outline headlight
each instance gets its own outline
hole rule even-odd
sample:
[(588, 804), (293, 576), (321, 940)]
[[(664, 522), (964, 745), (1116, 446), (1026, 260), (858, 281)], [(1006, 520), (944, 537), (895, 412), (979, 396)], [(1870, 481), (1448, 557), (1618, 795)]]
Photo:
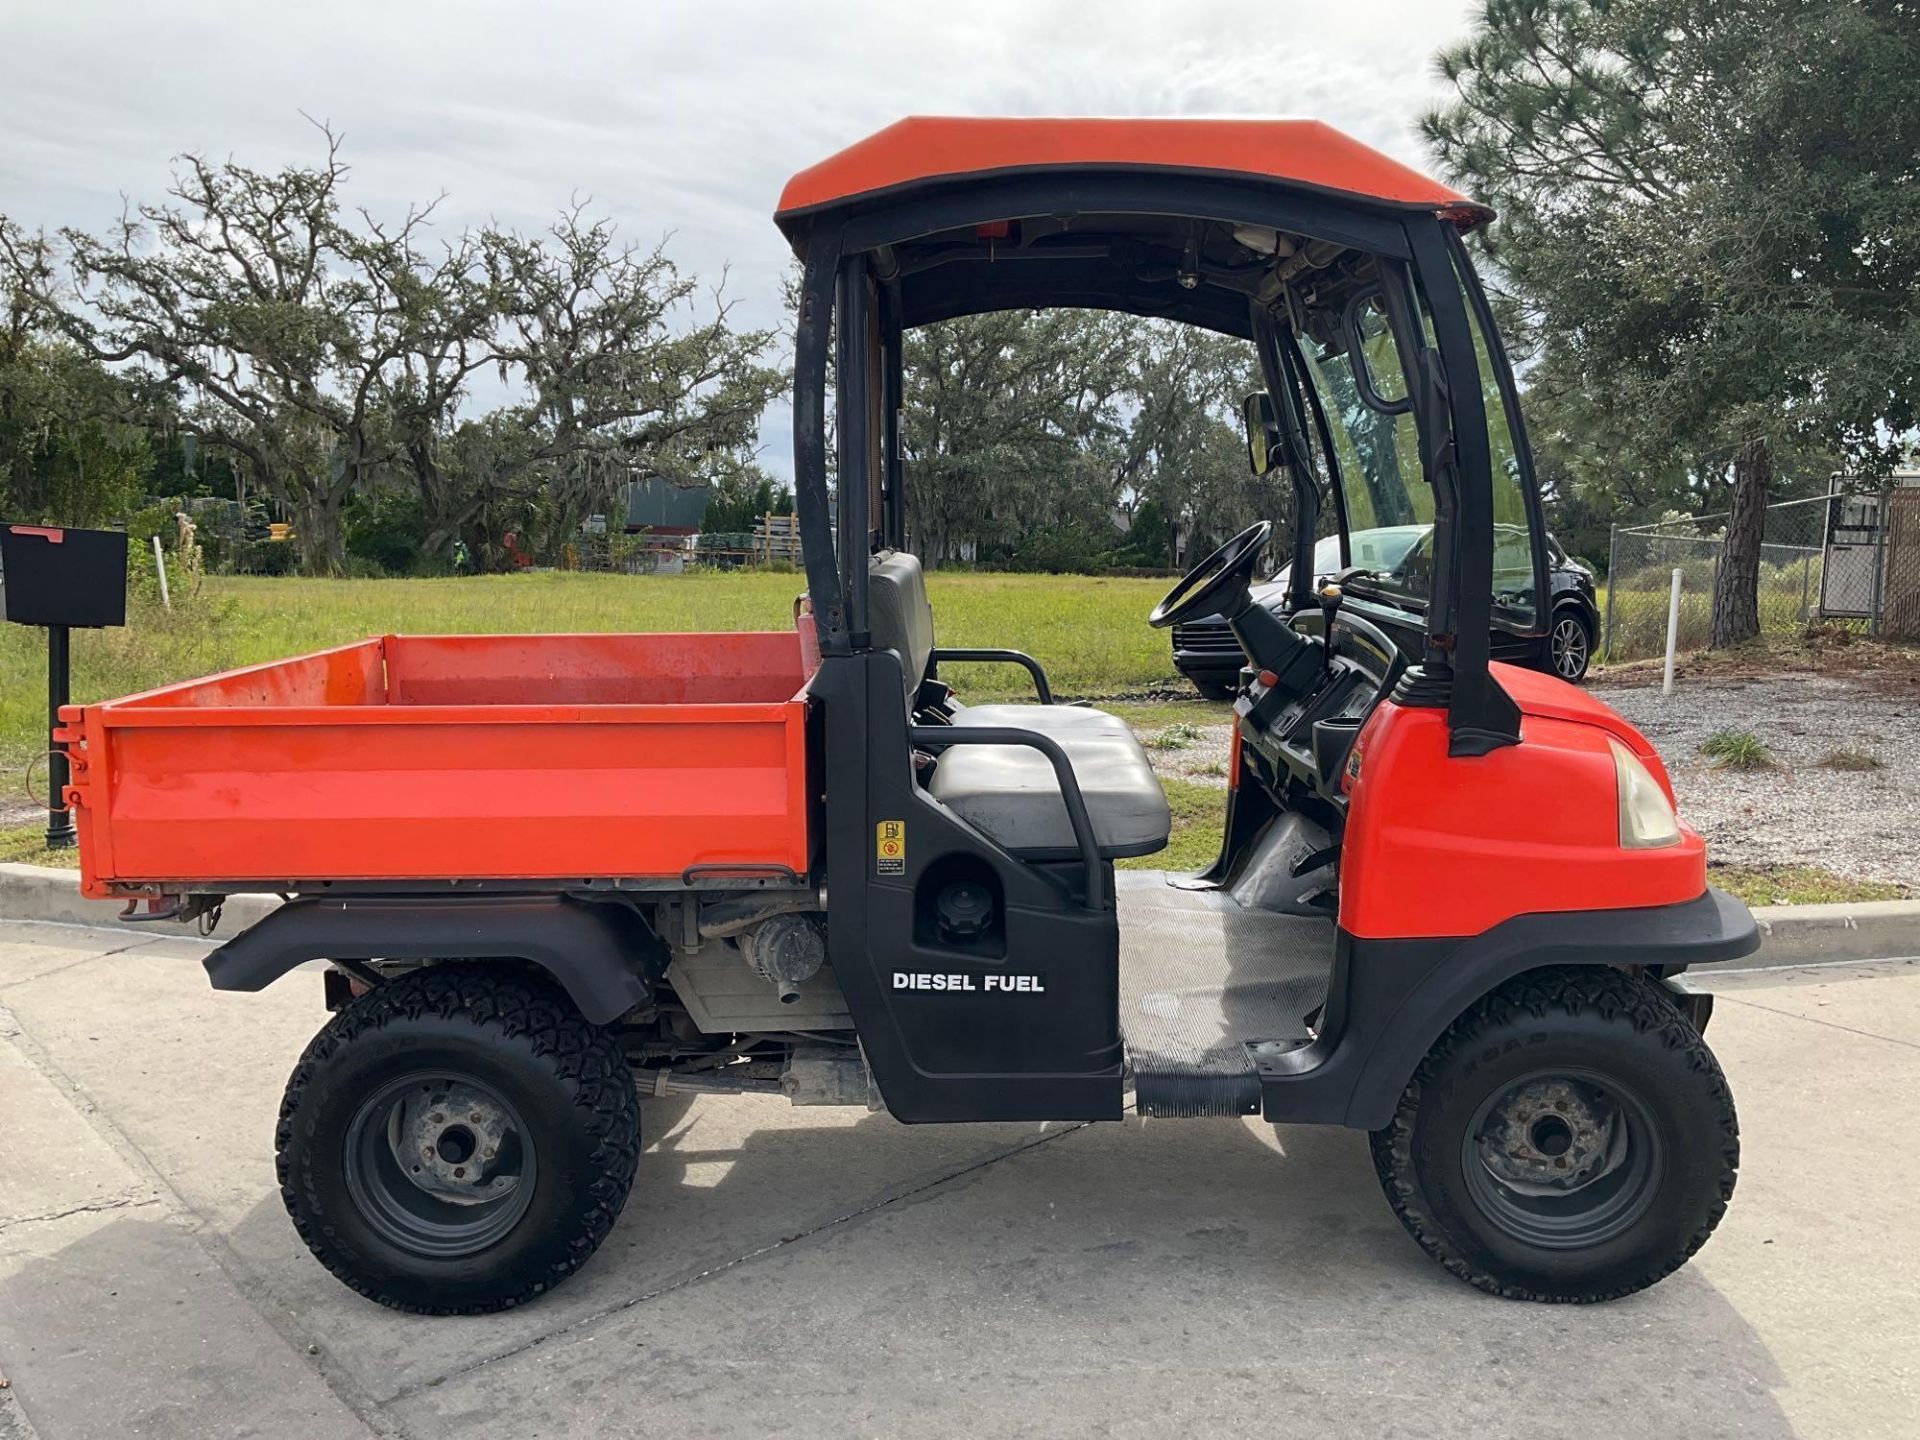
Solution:
[(1658, 848), (1678, 844), (1680, 837), (1677, 818), (1662, 788), (1644, 765), (1619, 741), (1609, 736), (1609, 745), (1613, 756), (1619, 801), (1619, 843), (1626, 848)]

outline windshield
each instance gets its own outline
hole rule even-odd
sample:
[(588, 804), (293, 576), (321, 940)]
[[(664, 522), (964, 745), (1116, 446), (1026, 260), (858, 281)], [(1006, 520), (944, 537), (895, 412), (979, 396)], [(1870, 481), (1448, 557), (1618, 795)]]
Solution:
[[(1410, 526), (1377, 528), (1355, 532), (1350, 538), (1351, 565), (1369, 570), (1378, 576), (1387, 576), (1395, 572), (1414, 545), (1430, 532), (1430, 526)], [(1312, 558), (1314, 579), (1334, 574), (1342, 568), (1339, 536), (1333, 535), (1321, 539), (1315, 545)], [(1281, 568), (1272, 579), (1276, 585), (1284, 585), (1292, 573), (1289, 565)]]
[[(1431, 523), (1434, 517), (1431, 491), (1420, 472), (1417, 425), (1410, 409), (1390, 414), (1370, 406), (1363, 397), (1350, 349), (1329, 343), (1303, 346), (1308, 371), (1322, 401), (1341, 480), (1349, 528), (1352, 532)], [(1407, 383), (1385, 317), (1371, 300), (1357, 309), (1354, 319), (1361, 335), (1360, 351), (1366, 367), (1365, 383), (1375, 398), (1407, 394)]]
[[(1422, 468), (1418, 426), (1408, 396), (1413, 390), (1378, 293), (1348, 304), (1330, 338), (1298, 337), (1307, 375), (1318, 394), (1351, 539), (1350, 564), (1373, 572), (1353, 585), (1354, 592), (1424, 611), (1432, 585), (1431, 528), (1435, 515), (1433, 493)], [(1515, 436), (1513, 405), (1478, 315), (1470, 305), (1468, 319), (1478, 374), (1469, 378), (1483, 394), (1491, 462), (1490, 489), (1494, 526), (1492, 617), (1495, 624), (1521, 631), (1533, 630), (1541, 613), (1533, 569), (1533, 522)], [(1326, 565), (1316, 549), (1315, 568), (1322, 575), (1338, 565)], [(1373, 553), (1368, 553), (1362, 537), (1371, 537)]]
[[(1505, 611), (1524, 610), (1531, 614), (1534, 578), (1529, 533), (1524, 526), (1496, 522), (1493, 561), (1493, 595), (1496, 619)], [(1432, 580), (1431, 527), (1414, 531), (1416, 542), (1403, 546), (1394, 562), (1376, 572), (1378, 588), (1399, 599), (1424, 608)]]

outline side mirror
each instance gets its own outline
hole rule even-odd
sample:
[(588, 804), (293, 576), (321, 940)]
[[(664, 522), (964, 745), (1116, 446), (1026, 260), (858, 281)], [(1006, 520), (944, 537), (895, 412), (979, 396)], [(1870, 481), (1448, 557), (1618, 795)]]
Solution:
[(1255, 475), (1265, 475), (1275, 468), (1284, 454), (1279, 426), (1271, 396), (1265, 391), (1247, 395), (1242, 403), (1250, 468)]

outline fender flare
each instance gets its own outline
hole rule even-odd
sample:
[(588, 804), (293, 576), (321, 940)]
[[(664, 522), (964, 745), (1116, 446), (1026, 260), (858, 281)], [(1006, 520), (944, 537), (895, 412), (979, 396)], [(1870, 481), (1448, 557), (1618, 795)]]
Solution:
[(467, 895), (440, 897), (310, 897), (291, 900), (209, 954), (203, 962), (214, 990), (257, 992), (300, 964), (316, 959), (359, 960), (517, 959), (533, 963), (557, 980), (589, 1023), (605, 1024), (648, 999), (665, 968), (666, 951), (643, 917), (627, 904), (579, 901), (564, 896)]
[(1345, 1117), (1346, 1125), (1372, 1130), (1390, 1123), (1406, 1085), (1432, 1046), (1460, 1015), (1500, 985), (1529, 970), (1566, 965), (1638, 966), (1665, 976), (1694, 965), (1740, 958), (1760, 947), (1758, 926), (1744, 903), (1711, 887), (1693, 901), (1644, 908), (1521, 915), (1465, 940), (1351, 941), (1349, 1013), (1359, 1015), (1369, 1000), (1379, 1001), (1382, 980), (1390, 987), (1405, 985), (1397, 1004), (1390, 1001), (1362, 1024), (1373, 1033), (1370, 1040), (1351, 1033), (1344, 1038), (1363, 1046)]

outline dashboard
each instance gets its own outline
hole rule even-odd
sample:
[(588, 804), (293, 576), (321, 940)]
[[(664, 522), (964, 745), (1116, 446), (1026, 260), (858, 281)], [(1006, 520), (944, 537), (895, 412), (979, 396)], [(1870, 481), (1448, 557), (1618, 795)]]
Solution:
[[(1290, 693), (1255, 676), (1235, 704), (1243, 740), (1272, 773), (1262, 778), (1275, 782), (1291, 777), (1337, 804), (1342, 803), (1338, 788), (1339, 770), (1351, 741), (1377, 701), (1390, 691), (1407, 664), (1395, 646), (1370, 623), (1339, 617), (1334, 624), (1332, 656), (1323, 665), (1316, 684), (1305, 693)], [(1322, 626), (1319, 612), (1305, 612), (1291, 622), (1297, 631), (1318, 636)]]

